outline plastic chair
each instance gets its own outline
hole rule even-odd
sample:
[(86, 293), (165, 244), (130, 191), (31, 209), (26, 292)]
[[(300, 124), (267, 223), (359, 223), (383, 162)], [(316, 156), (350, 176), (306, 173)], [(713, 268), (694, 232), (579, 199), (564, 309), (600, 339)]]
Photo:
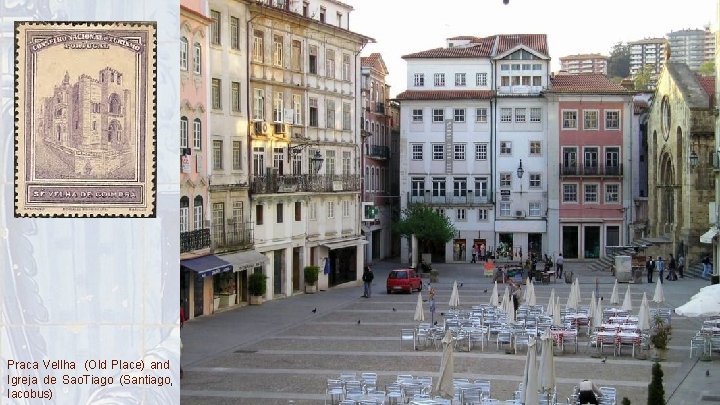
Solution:
[(401, 351), (404, 344), (407, 345), (405, 344), (411, 343), (412, 345), (413, 351), (417, 349), (415, 337), (415, 333), (413, 329), (402, 329), (401, 332)]

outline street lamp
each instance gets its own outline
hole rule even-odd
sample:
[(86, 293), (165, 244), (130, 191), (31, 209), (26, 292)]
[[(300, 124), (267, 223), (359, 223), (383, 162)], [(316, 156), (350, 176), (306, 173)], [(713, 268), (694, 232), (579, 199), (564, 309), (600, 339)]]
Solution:
[(520, 159), (519, 167), (517, 169), (517, 177), (520, 179), (522, 179), (524, 172), (524, 170), (522, 164), (522, 160)]
[(699, 163), (699, 159), (698, 155), (694, 149), (693, 149), (690, 154), (689, 159), (689, 164), (691, 169), (695, 169), (697, 167)]
[(320, 170), (322, 166), (324, 159), (321, 154), (319, 150), (315, 150), (315, 151), (314, 155), (310, 158), (312, 175), (313, 174), (317, 174)]

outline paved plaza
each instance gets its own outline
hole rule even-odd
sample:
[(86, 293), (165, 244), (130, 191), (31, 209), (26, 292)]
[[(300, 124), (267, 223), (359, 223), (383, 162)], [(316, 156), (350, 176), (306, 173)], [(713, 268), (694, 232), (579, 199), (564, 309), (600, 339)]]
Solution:
[[(371, 299), (362, 298), (362, 285), (344, 286), (313, 294), (303, 294), (267, 302), (259, 306), (243, 307), (192, 320), (182, 329), (184, 377), (182, 381), (181, 398), (183, 404), (320, 404), (324, 402), (325, 383), (328, 378), (337, 378), (342, 371), (377, 372), (379, 389), (394, 380), (398, 374), (429, 375), (437, 379), (442, 351), (432, 348), (416, 351), (400, 344), (401, 328), (411, 328), (417, 324), (413, 319), (418, 294), (385, 294), (385, 279), (390, 269), (402, 267), (398, 262), (384, 261), (374, 265), (375, 277)], [(577, 355), (566, 347), (565, 354), (556, 349), (555, 356), (559, 401), (563, 403), (579, 380), (589, 378), (601, 386), (614, 386), (618, 393), (618, 405), (624, 396), (634, 404), (646, 404), (652, 364), (650, 360), (633, 358), (626, 348), (621, 356), (613, 357), (611, 349), (605, 351), (608, 360), (604, 363), (596, 357), (597, 349), (588, 347), (586, 337), (581, 337)], [(672, 316), (672, 338), (661, 362), (664, 373), (665, 396), (669, 405), (697, 404), (720, 396), (720, 389), (716, 383), (720, 374), (720, 357), (716, 354), (709, 363), (689, 358), (689, 340), (701, 326), (701, 320)], [(491, 380), (492, 398), (510, 399), (522, 378), (526, 355), (524, 349), (517, 354), (507, 354), (491, 340), (482, 352), (478, 346), (469, 352), (455, 352), (455, 377)], [(437, 315), (447, 310), (453, 280), (460, 282), (460, 309), (487, 303), (493, 286), (490, 278), (483, 277), (481, 264), (436, 264), (441, 279), (432, 285), (436, 290)], [(566, 271), (573, 271), (579, 278), (583, 305), (588, 305), (591, 292), (597, 287), (607, 308), (615, 279), (608, 273), (590, 271), (587, 263), (565, 263)], [(681, 305), (708, 282), (703, 280), (687, 278), (664, 283), (666, 302), (663, 306), (674, 307)], [(559, 280), (548, 284), (535, 284), (537, 303), (546, 305), (553, 287), (563, 307), (571, 286)], [(633, 307), (636, 314), (644, 291), (652, 300), (655, 284), (631, 284)], [(620, 284), (619, 293), (621, 303), (627, 284)], [(499, 284), (500, 294), (505, 285)]]

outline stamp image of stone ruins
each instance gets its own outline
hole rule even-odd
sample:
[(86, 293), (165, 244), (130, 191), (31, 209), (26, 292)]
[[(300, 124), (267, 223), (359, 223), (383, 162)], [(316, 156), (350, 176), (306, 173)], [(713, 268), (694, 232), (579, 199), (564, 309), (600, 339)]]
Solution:
[(122, 216), (151, 217), (155, 215), (155, 151), (156, 144), (155, 121), (155, 24), (145, 22), (88, 23), (16, 22), (16, 102), (16, 188), (15, 216)]

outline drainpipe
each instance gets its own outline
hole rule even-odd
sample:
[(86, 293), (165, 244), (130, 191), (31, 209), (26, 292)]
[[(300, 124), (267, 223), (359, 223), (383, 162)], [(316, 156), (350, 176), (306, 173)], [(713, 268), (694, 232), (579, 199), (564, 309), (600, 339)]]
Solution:
[[(495, 135), (496, 129), (495, 121), (497, 104), (497, 89), (496, 64), (491, 58), (491, 73), (493, 88), (492, 86), (493, 95), (490, 100), (490, 141), (492, 153), (490, 154), (491, 158), (490, 189), (493, 193), (493, 197), (492, 201), (494, 217), (492, 233), (493, 237), (493, 255), (495, 255), (497, 245), (496, 236), (496, 228), (495, 228), (497, 217), (497, 192), (494, 188), (496, 171), (496, 162), (497, 158), (496, 153), (496, 139)], [(488, 247), (488, 244), (486, 240), (486, 251)]]

